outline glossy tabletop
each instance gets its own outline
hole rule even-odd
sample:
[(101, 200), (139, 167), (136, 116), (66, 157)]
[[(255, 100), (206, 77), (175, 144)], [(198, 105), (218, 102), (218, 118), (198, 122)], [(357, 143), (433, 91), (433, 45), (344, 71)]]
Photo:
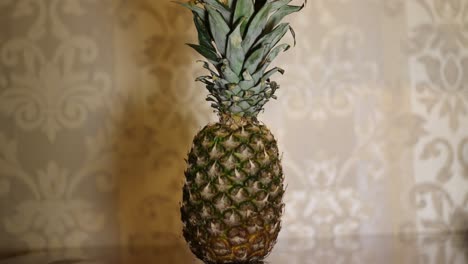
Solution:
[[(356, 264), (360, 263), (401, 264), (468, 264), (468, 233), (453, 234), (397, 237), (379, 236), (343, 237), (331, 239), (312, 239), (308, 238), (282, 239), (276, 245), (273, 252), (264, 262), (270, 264), (307, 264), (311, 263), (330, 264)], [(194, 258), (184, 243), (146, 248), (118, 248), (79, 250), (62, 250), (30, 253), (0, 261), (0, 264), (181, 264), (202, 263)]]

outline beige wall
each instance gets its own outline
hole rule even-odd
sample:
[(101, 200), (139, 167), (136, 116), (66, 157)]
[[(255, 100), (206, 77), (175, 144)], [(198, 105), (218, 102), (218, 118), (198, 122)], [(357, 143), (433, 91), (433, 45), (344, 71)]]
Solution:
[[(204, 71), (194, 61), (200, 57), (183, 44), (195, 40), (190, 13), (166, 0), (0, 0), (0, 252), (45, 248), (126, 245), (151, 245), (178, 240), (180, 236), (178, 205), (181, 195), (185, 155), (197, 130), (216, 118), (205, 100), (206, 92), (203, 85), (192, 80)], [(287, 70), (285, 76), (276, 78), (282, 85), (278, 101), (270, 102), (260, 119), (268, 125), (279, 140), (288, 187), (282, 237), (425, 232), (448, 232), (468, 230), (468, 0), (312, 0), (304, 11), (291, 19), (298, 37), (298, 46), (281, 57), (277, 63)]]

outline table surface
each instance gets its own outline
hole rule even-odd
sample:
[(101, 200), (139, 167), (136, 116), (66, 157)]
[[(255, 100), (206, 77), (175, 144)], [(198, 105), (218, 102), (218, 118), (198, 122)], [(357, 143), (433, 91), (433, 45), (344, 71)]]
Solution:
[[(282, 239), (276, 245), (272, 254), (265, 260), (264, 264), (308, 264), (312, 263), (329, 264), (357, 264), (361, 263), (396, 264), (468, 264), (468, 232), (466, 233), (391, 237), (387, 236), (369, 236), (311, 239), (312, 238)], [(203, 263), (194, 258), (184, 243), (178, 243), (172, 245), (156, 246), (145, 248), (117, 248), (78, 250), (61, 250), (30, 253), (0, 261), (0, 264), (199, 264)]]

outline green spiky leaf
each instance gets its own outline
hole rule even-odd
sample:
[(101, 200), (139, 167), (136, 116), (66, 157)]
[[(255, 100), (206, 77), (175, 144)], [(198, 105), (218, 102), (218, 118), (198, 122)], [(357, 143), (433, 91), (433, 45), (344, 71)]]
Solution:
[(248, 80), (250, 81), (241, 81), (239, 82), (239, 86), (240, 86), (242, 90), (247, 90), (251, 88), (254, 84), (254, 81), (252, 80)]
[(295, 32), (291, 26), (290, 25), (289, 29), (293, 38), (294, 42), (294, 46), (296, 46), (296, 36)]
[(270, 51), (270, 52), (266, 58), (264, 64), (261, 66), (263, 67), (268, 66), (279, 54), (281, 52), (287, 51), (291, 46), (288, 44), (283, 44), (279, 45)]
[(211, 69), (208, 62), (199, 60), (196, 62), (200, 62), (203, 63), (203, 68), (207, 69), (212, 75), (214, 77), (219, 78), (219, 74)]
[(262, 76), (262, 80), (266, 80), (265, 81), (269, 79), (272, 75), (278, 72), (282, 74), (284, 74), (285, 71), (283, 69), (276, 67), (272, 69), (265, 73), (263, 77)]
[(264, 57), (267, 50), (265, 46), (261, 46), (253, 52), (247, 59), (245, 63), (245, 69), (251, 74), (255, 73), (255, 72), (258, 67), (258, 66)]
[(243, 18), (245, 19), (241, 26), (241, 34), (244, 35), (247, 26), (250, 20), (250, 19), (254, 12), (254, 5), (253, 0), (238, 0), (236, 4), (233, 20), (235, 24), (239, 19)]
[(282, 44), (270, 51), (270, 52), (264, 60), (261, 65), (260, 69), (253, 75), (252, 76), (256, 84), (263, 76), (265, 71), (273, 60), (278, 56), (281, 51), (286, 51), (290, 48), (290, 44)]
[(200, 76), (195, 79), (195, 80), (203, 83), (207, 85), (213, 85), (214, 83), (212, 81), (212, 77), (210, 76)]
[(287, 32), (290, 27), (288, 23), (283, 23), (274, 29), (274, 30), (269, 33), (265, 35), (260, 39), (259, 39), (255, 45), (255, 46), (262, 45), (266, 46), (269, 52), (284, 36)]
[(231, 68), (227, 59), (224, 59), (222, 63), (224, 64), (221, 67), (221, 71), (223, 74), (224, 79), (228, 81), (230, 83), (238, 83), (240, 80), (238, 74), (235, 73)]
[(220, 78), (215, 78), (214, 81), (216, 85), (216, 88), (220, 90), (222, 90), (226, 89), (226, 87), (228, 83), (228, 81), (224, 79)]
[(236, 1), (234, 0), (224, 0), (224, 4), (230, 9), (232, 9), (234, 4)]
[(243, 64), (245, 59), (245, 54), (242, 46), (241, 25), (246, 18), (242, 18), (237, 24), (237, 25), (233, 31), (230, 35), (228, 41), (226, 53), (226, 56), (230, 63), (232, 70), (238, 75), (241, 73)]
[(263, 30), (267, 22), (269, 11), (270, 13), (271, 5), (267, 4), (265, 4), (260, 11), (256, 14), (254, 18), (250, 24), (247, 30), (246, 36), (244, 40), (243, 47), (246, 52), (250, 49), (257, 38), (259, 37)]
[(251, 75), (248, 71), (244, 71), (242, 75), (243, 76), (243, 80), (248, 81), (253, 80)]
[(274, 12), (277, 10), (290, 3), (293, 0), (273, 0), (271, 3), (271, 11)]
[(210, 6), (206, 6), (206, 8), (209, 14), (209, 21), (210, 29), (214, 39), (219, 52), (224, 56), (226, 51), (227, 37), (230, 31), (230, 29), (228, 25), (221, 16), (220, 13), (211, 7)]
[(244, 101), (246, 100), (242, 101), (238, 103), (239, 107), (243, 109), (245, 111), (249, 110), (252, 106), (246, 101)]
[(264, 91), (265, 83), (263, 80), (262, 82), (260, 82), (255, 86), (250, 89), (250, 91), (251, 91), (255, 94), (259, 94), (263, 89)]
[(229, 84), (228, 87), (230, 92), (234, 95), (240, 95), (238, 94), (242, 91), (241, 86), (240, 88), (238, 84)]
[(213, 64), (216, 65), (219, 59), (216, 53), (215, 53), (211, 50), (205, 47), (199, 45), (191, 44), (186, 44), (196, 50), (197, 52), (207, 59)]
[(200, 7), (190, 3), (187, 3), (176, 1), (173, 2), (176, 3), (184, 7), (189, 9), (198, 14), (203, 21), (207, 21), (207, 15), (206, 10)]
[(288, 5), (282, 7), (276, 12), (272, 15), (270, 17), (266, 27), (267, 30), (270, 30), (280, 23), (283, 18), (293, 13), (298, 12), (303, 9), (305, 5), (299, 6), (294, 6)]
[(230, 24), (231, 22), (231, 12), (222, 4), (217, 0), (202, 0), (202, 1), (205, 5), (205, 9), (209, 9), (207, 8), (209, 7), (218, 11), (222, 16), (225, 23)]
[(214, 54), (216, 51), (212, 44), (209, 29), (208, 30), (207, 25), (202, 19), (196, 12), (193, 12), (194, 18), (194, 23), (197, 29), (198, 35), (199, 44), (204, 47), (211, 50)]
[(254, 85), (254, 81), (253, 78), (250, 73), (247, 70), (243, 72), (243, 80), (239, 82), (239, 86), (240, 86), (242, 90), (246, 90), (250, 89)]
[(292, 0), (269, 0), (257, 13), (254, 17), (248, 28), (245, 39), (243, 45), (244, 50), (247, 51), (251, 48), (254, 43), (261, 35), (264, 30), (267, 23), (270, 12), (274, 12), (291, 1)]

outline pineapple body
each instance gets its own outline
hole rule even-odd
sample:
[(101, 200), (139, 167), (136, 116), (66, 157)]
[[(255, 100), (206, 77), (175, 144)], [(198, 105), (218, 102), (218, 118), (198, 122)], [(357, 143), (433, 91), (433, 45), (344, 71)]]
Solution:
[(194, 254), (199, 258), (209, 263), (234, 263), (261, 260), (270, 252), (276, 241), (280, 228), (280, 220), (284, 206), (282, 199), (284, 191), (283, 182), (283, 175), (276, 141), (267, 127), (255, 121), (242, 121), (241, 124), (221, 120), (221, 122), (205, 126), (195, 137), (192, 148), (188, 157), (188, 168), (186, 172), (186, 182), (183, 189), (183, 201), (181, 209), (184, 236)]

